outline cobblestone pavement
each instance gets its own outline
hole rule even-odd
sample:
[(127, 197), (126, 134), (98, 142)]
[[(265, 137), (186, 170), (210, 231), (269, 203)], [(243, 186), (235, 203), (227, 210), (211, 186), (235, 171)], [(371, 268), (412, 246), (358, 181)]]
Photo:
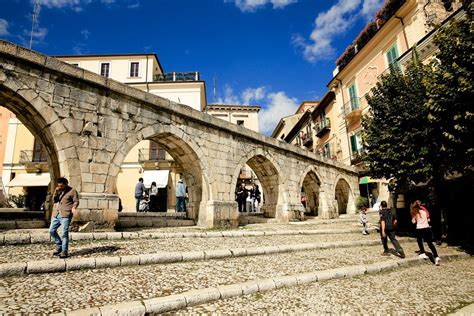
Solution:
[[(72, 241), (70, 244), (70, 257), (75, 258), (107, 256), (117, 256), (161, 252), (206, 250), (236, 248), (243, 248), (260, 247), (274, 245), (283, 245), (307, 243), (352, 240), (370, 240), (379, 239), (379, 235), (375, 233), (365, 236), (358, 233), (351, 233), (349, 234), (307, 235), (297, 235), (245, 237), (191, 238), (161, 239), (145, 239), (133, 240), (135, 239), (108, 240)], [(48, 243), (44, 244), (37, 244), (6, 246), (0, 246), (1, 255), (0, 258), (0, 263), (19, 262), (34, 260), (51, 259), (55, 247), (53, 243)]]
[[(372, 246), (368, 247), (329, 249), (267, 255), (192, 262), (186, 262), (162, 265), (135, 266), (103, 269), (71, 271), (72, 272), (5, 277), (0, 279), (0, 313), (48, 313), (99, 306), (132, 300), (176, 294), (189, 290), (242, 282), (274, 276), (289, 275), (352, 265), (379, 262), (388, 258), (381, 256), (381, 246)], [(415, 256), (416, 243), (404, 243), (404, 247), (408, 256)], [(441, 247), (440, 254), (454, 251)], [(391, 260), (398, 260), (393, 255)]]
[(412, 315), (417, 314), (432, 315), (442, 315), (456, 310), (474, 302), (474, 259), (469, 259), (441, 263), (439, 267), (427, 264), (423, 264), (380, 274), (368, 275), (347, 279), (331, 280), (227, 299), (178, 311), (176, 315), (203, 314), (211, 314), (215, 312), (225, 315), (236, 314), (242, 315), (251, 314), (306, 314), (375, 314)]

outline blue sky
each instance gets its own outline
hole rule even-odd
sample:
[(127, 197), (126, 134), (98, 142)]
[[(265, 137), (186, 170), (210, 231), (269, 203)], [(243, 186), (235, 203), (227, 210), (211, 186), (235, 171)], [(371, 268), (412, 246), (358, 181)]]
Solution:
[[(153, 52), (157, 54), (165, 71), (199, 71), (206, 82), (208, 103), (250, 104), (263, 106), (260, 115), (261, 131), (267, 134), (271, 132), (281, 117), (292, 114), (303, 100), (315, 100), (323, 96), (327, 89), (326, 85), (331, 78), (336, 59), (353, 40), (366, 23), (382, 5), (383, 0), (40, 0), (41, 4), (37, 27), (34, 33), (33, 49), (49, 55), (127, 53)], [(0, 0), (0, 38), (8, 40), (25, 46), (29, 45), (33, 0)], [(217, 99), (213, 97), (213, 78), (217, 83)]]

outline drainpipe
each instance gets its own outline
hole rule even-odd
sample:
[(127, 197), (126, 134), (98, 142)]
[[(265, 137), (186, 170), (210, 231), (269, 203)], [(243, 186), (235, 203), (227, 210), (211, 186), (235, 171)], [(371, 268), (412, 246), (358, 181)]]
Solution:
[(148, 73), (148, 67), (149, 59), (147, 54), (146, 56), (146, 84), (147, 92), (149, 92)]
[(410, 47), (409, 46), (407, 37), (405, 29), (405, 25), (402, 17), (395, 16), (395, 18), (399, 19), (401, 23), (402, 27), (403, 34), (404, 36), (405, 42), (407, 49), (407, 51)]
[(343, 106), (343, 111), (344, 121), (346, 133), (347, 140), (348, 142), (349, 160), (350, 161), (352, 156), (350, 139), (348, 133), (348, 129), (346, 117), (345, 104), (344, 94), (343, 91), (342, 80), (336, 78), (336, 79), (339, 83), (339, 84), (341, 91)]

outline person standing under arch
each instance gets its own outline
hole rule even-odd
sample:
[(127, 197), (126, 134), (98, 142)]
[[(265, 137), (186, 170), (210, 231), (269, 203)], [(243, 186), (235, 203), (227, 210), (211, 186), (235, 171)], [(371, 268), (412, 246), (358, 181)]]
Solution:
[(184, 212), (186, 211), (185, 200), (187, 195), (186, 190), (187, 190), (186, 186), (183, 181), (183, 179), (179, 179), (177, 184), (176, 185), (176, 211), (179, 212)]

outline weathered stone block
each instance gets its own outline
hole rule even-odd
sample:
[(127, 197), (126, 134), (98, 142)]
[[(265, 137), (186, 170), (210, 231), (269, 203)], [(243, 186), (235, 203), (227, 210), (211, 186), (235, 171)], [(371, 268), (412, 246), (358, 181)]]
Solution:
[(89, 309), (84, 309), (72, 311), (67, 311), (66, 310), (65, 315), (70, 316), (81, 316), (85, 315), (92, 316), (101, 316), (101, 312), (99, 308), (87, 308)]
[(242, 295), (243, 293), (242, 287), (238, 284), (231, 284), (233, 285), (228, 285), (218, 286), (217, 288), (220, 294), (220, 297), (221, 299), (225, 299), (233, 297)]
[(145, 307), (141, 301), (132, 301), (130, 302), (126, 302), (113, 305), (104, 306), (99, 308), (102, 316), (114, 316), (118, 315), (137, 316), (141, 316), (145, 314)]
[(128, 255), (126, 256), (121, 256), (121, 264), (119, 265), (124, 266), (139, 265), (140, 263), (140, 256), (138, 255)]
[(93, 269), (96, 267), (96, 263), (95, 258), (74, 258), (72, 259), (66, 259), (66, 271), (80, 270), (83, 269)]
[(232, 253), (227, 249), (224, 249), (220, 250), (206, 250), (204, 251), (206, 260), (210, 259), (214, 259), (231, 257), (232, 255)]
[(95, 260), (96, 268), (104, 268), (117, 267), (121, 265), (121, 258), (119, 257), (96, 257)]
[(33, 261), (27, 262), (27, 266), (26, 271), (28, 274), (35, 273), (43, 273), (60, 272), (64, 272), (66, 269), (66, 265), (65, 260), (60, 259), (56, 259), (54, 260), (47, 260)]
[(0, 276), (18, 275), (22, 274), (26, 272), (27, 264), (26, 262), (15, 262), (13, 263), (6, 263), (0, 264)]
[(193, 306), (205, 303), (211, 302), (220, 298), (220, 293), (218, 289), (216, 288), (208, 288), (204, 289), (194, 290), (183, 293), (183, 295), (185, 298), (186, 302), (186, 306)]
[(16, 233), (12, 234), (5, 234), (4, 240), (4, 244), (8, 245), (11, 244), (30, 244), (31, 242), (31, 238), (29, 233)]
[(247, 256), (247, 249), (243, 248), (234, 248), (229, 250), (234, 258), (235, 257)]
[(192, 251), (190, 252), (183, 252), (182, 255), (183, 261), (187, 261), (204, 260), (205, 258), (205, 256), (204, 251)]
[(312, 272), (308, 273), (306, 273), (297, 275), (296, 277), (298, 285), (304, 284), (308, 284), (314, 282), (316, 282), (318, 279), (316, 274)]
[(272, 280), (274, 279), (264, 279), (262, 280), (258, 280), (256, 281), (258, 288), (260, 292), (272, 290), (276, 289), (276, 286), (274, 281)]
[(240, 283), (239, 285), (241, 286), (243, 295), (252, 294), (256, 293), (260, 290), (256, 281), (247, 281), (249, 282)]
[(183, 294), (176, 294), (178, 295), (173, 295), (162, 297), (147, 299), (143, 300), (143, 304), (145, 305), (146, 314), (159, 314), (175, 310), (181, 309), (186, 307), (186, 300)]
[(275, 284), (276, 288), (288, 287), (293, 286), (298, 284), (296, 276), (278, 276), (280, 277), (276, 277), (272, 278)]

